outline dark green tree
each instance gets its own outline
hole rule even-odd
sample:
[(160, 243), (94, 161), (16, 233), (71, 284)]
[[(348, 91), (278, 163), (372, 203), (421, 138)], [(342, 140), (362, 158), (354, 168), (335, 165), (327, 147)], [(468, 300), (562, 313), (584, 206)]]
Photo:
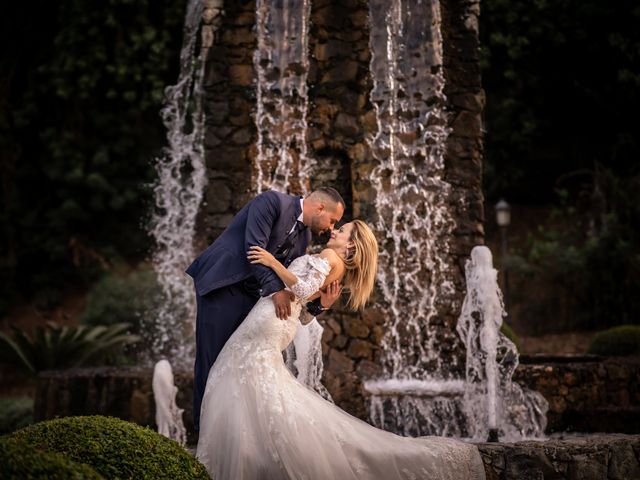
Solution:
[(0, 176), (2, 189), (0, 215), (0, 277), (3, 287), (0, 309), (19, 293), (27, 295), (38, 291), (42, 300), (68, 282), (77, 282), (93, 268), (103, 266), (117, 256), (132, 257), (144, 255), (149, 243), (142, 218), (150, 207), (150, 184), (155, 179), (151, 162), (164, 145), (164, 128), (159, 117), (164, 87), (176, 80), (186, 1), (156, 0), (117, 0), (36, 2), (10, 2), (4, 8), (0, 68)]

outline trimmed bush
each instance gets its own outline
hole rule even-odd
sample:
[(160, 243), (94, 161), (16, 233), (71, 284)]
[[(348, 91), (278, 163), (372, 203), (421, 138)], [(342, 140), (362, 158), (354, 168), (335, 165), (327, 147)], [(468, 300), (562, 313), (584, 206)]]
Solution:
[(606, 356), (615, 356), (640, 355), (640, 325), (622, 325), (601, 332), (595, 335), (589, 347), (588, 353)]
[(14, 431), (25, 427), (33, 423), (33, 408), (34, 402), (32, 398), (25, 397), (19, 398), (6, 398), (0, 399), (0, 435), (10, 433)]
[(105, 479), (89, 466), (82, 463), (77, 463), (57, 453), (42, 451), (35, 447), (19, 441), (2, 438), (0, 442), (0, 478), (8, 480), (102, 480)]
[(88, 464), (105, 478), (169, 480), (182, 479), (210, 479), (205, 468), (179, 444), (149, 429), (116, 418), (99, 416), (87, 417), (69, 417), (41, 422), (14, 433), (10, 437), (23, 442), (65, 455), (72, 460)]

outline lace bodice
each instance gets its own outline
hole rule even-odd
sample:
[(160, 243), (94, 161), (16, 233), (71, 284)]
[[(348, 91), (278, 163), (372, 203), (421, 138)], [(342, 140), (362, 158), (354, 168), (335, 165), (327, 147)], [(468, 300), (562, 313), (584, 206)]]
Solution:
[(303, 301), (318, 291), (323, 284), (331, 269), (329, 262), (325, 258), (313, 255), (305, 255), (295, 259), (291, 264), (288, 269), (298, 277), (298, 282), (290, 288), (290, 289), (300, 301)]

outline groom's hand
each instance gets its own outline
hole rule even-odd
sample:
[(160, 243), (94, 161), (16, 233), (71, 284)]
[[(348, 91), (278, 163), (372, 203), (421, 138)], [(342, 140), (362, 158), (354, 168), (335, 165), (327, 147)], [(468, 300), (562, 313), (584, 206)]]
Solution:
[(294, 295), (292, 292), (285, 290), (280, 290), (274, 294), (272, 298), (275, 308), (276, 316), (282, 320), (286, 320), (291, 314), (291, 303), (294, 299)]
[(340, 296), (342, 289), (341, 282), (337, 280), (327, 285), (324, 289), (320, 289), (320, 302), (323, 309), (329, 309), (333, 304)]

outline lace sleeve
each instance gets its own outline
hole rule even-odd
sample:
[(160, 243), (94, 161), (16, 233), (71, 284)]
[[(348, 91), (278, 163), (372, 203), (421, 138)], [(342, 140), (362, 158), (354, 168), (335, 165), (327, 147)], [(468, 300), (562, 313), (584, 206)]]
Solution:
[(312, 256), (308, 256), (307, 265), (302, 274), (298, 275), (298, 282), (289, 288), (299, 299), (304, 300), (319, 290), (319, 289), (323, 284), (330, 271), (330, 266), (328, 261), (322, 257)]

